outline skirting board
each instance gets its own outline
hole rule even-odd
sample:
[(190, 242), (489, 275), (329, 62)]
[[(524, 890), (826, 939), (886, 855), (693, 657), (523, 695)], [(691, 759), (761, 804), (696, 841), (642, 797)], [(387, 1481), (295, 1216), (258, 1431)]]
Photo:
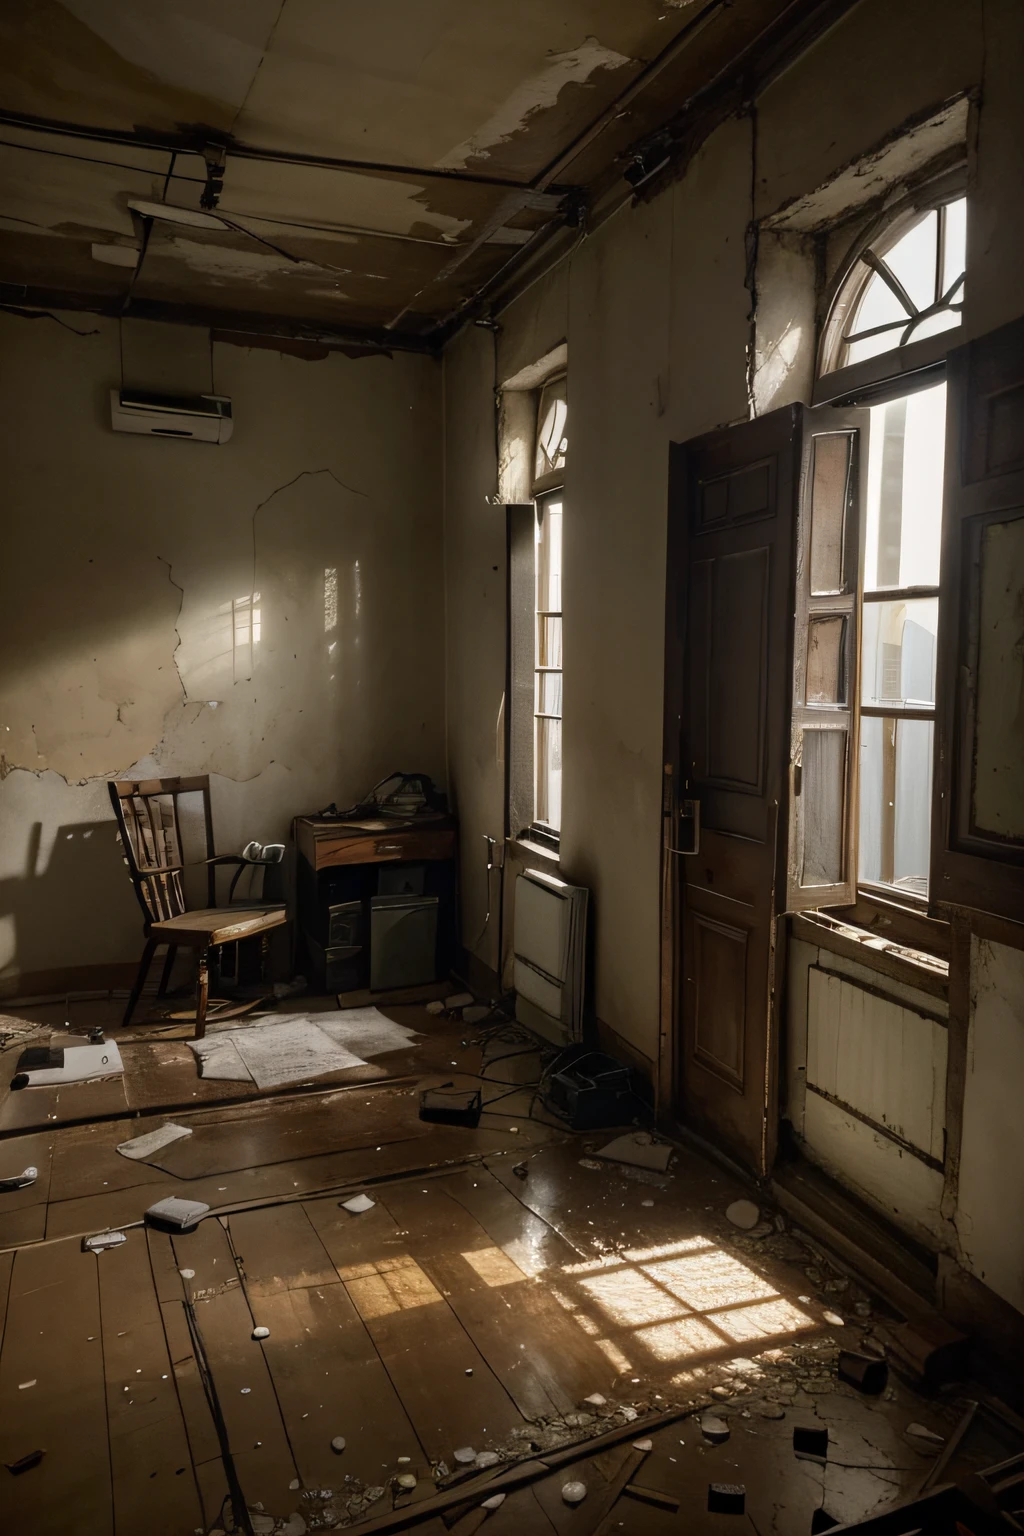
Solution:
[(0, 999), (6, 1002), (22, 1001), (55, 995), (63, 996), (69, 992), (94, 992), (103, 993), (119, 989), (130, 989), (137, 973), (138, 960), (131, 962), (78, 966), (43, 971), (12, 973), (0, 978)]

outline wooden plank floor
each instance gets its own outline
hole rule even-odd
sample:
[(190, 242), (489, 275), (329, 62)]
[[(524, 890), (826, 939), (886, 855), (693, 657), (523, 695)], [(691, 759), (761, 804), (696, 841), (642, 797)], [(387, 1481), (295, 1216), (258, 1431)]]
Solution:
[[(0, 1467), (4, 1529), (104, 1536), (185, 1536), (217, 1526), (232, 1485), (278, 1521), (326, 1508), (347, 1522), (428, 1497), (460, 1447), (525, 1458), (671, 1403), (706, 1402), (717, 1385), (734, 1430), (726, 1445), (709, 1446), (690, 1419), (657, 1433), (641, 1481), (679, 1500), (679, 1516), (639, 1503), (621, 1491), (631, 1446), (584, 1457), (571, 1472), (589, 1486), (585, 1504), (574, 1510), (560, 1496), (567, 1472), (514, 1492), (493, 1515), (467, 1506), (450, 1526), (457, 1533), (632, 1536), (715, 1525), (705, 1508), (708, 1480), (746, 1482), (749, 1511), (761, 1536), (805, 1532), (822, 1500), (835, 1518), (854, 1518), (919, 1480), (928, 1464), (902, 1434), (911, 1417), (947, 1435), (956, 1408), (920, 1401), (901, 1384), (897, 1403), (864, 1399), (833, 1381), (837, 1329), (824, 1318), (855, 1293), (826, 1294), (779, 1244), (739, 1234), (723, 1216), (740, 1185), (692, 1154), (679, 1153), (672, 1174), (657, 1179), (593, 1160), (594, 1141), (560, 1134), (526, 1118), (516, 1098), (473, 1130), (420, 1123), (415, 1089), (395, 1082), (187, 1111), (192, 1137), (167, 1149), (158, 1166), (120, 1157), (125, 1121), (61, 1127), (0, 1140), (7, 1164), (40, 1166), (38, 1184), (0, 1200), (0, 1301), (0, 1464), (43, 1449), (40, 1465), (16, 1476)], [(83, 1254), (77, 1234), (135, 1220), (165, 1192), (202, 1198), (215, 1209), (195, 1232), (173, 1237), (136, 1227), (120, 1249)], [(792, 1422), (827, 1423), (836, 1465), (810, 1468), (792, 1457)], [(375, 1204), (362, 1215), (344, 1210), (338, 1188), (364, 1185)], [(431, 1536), (449, 1529), (436, 1517), (416, 1528)], [(437, 1081), (435, 1051), (424, 1064), (423, 1081)], [(412, 1494), (397, 1489), (400, 1473), (417, 1478)], [(851, 1313), (844, 1335), (860, 1338)]]

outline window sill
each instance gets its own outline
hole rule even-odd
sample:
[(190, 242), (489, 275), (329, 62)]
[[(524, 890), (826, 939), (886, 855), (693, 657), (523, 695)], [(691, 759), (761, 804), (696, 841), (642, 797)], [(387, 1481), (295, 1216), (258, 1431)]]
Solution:
[(507, 841), (508, 847), (515, 853), (527, 858), (545, 860), (555, 865), (559, 865), (560, 857), (559, 851), (535, 842), (526, 836), (510, 837)]
[(948, 921), (929, 916), (927, 900), (910, 894), (904, 901), (895, 893), (890, 894), (883, 888), (862, 885), (858, 887), (856, 902), (852, 906), (829, 909), (830, 914), (855, 927), (865, 929), (873, 935), (889, 940), (898, 945), (947, 962), (950, 955), (950, 927)]
[[(790, 916), (791, 931), (794, 937), (834, 952), (899, 981), (945, 1000), (948, 996), (949, 961), (934, 954), (899, 942), (845, 919), (836, 913), (821, 910), (794, 914)], [(842, 909), (847, 912), (857, 909)]]

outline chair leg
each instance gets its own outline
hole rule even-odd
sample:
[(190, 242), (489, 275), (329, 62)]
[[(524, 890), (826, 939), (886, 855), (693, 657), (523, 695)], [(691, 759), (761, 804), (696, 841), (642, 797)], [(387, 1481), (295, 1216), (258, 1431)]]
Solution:
[(205, 1034), (205, 1026), (209, 989), (209, 951), (207, 947), (203, 947), (199, 952), (196, 991), (196, 1019), (194, 1039), (202, 1039)]
[(150, 938), (146, 942), (136, 977), (122, 1021), (122, 1027), (128, 1026), (146, 980), (151, 963), (158, 945), (155, 939)]
[(177, 951), (177, 945), (169, 944), (167, 948), (167, 952), (158, 991), (158, 998), (166, 997)]

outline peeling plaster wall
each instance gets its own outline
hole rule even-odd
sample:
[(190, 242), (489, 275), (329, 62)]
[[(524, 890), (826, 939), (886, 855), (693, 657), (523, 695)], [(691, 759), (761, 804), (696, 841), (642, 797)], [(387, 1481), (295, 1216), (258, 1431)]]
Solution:
[[(8, 832), (0, 844), (0, 978), (9, 991), (19, 976), (137, 958), (141, 923), (116, 850), (103, 780), (129, 771), (214, 775), (214, 818), (220, 852), (249, 840), (287, 840), (291, 817), (333, 801), (347, 804), (392, 768), (422, 769), (444, 782), (440, 431), (440, 368), (429, 359), (407, 356), (308, 363), (270, 351), (215, 345), (202, 330), (127, 322), (120, 348), (117, 323), (80, 317), (26, 319), (0, 314), (2, 452), (6, 474), (4, 559), (0, 568), (0, 744), (5, 770), (0, 801)], [(223, 447), (112, 433), (106, 392), (118, 382), (122, 348), (128, 385), (217, 391), (232, 397), (236, 426)]]
[[(651, 1059), (657, 1054), (659, 997), (658, 890), (667, 444), (748, 416), (748, 346), (756, 340), (750, 393), (759, 412), (807, 395), (814, 349), (813, 264), (796, 237), (767, 238), (756, 267), (759, 329), (752, 339), (744, 244), (748, 223), (808, 194), (912, 119), (936, 110), (952, 94), (982, 86), (978, 139), (971, 163), (968, 296), (964, 335), (979, 334), (1024, 310), (1019, 271), (1024, 95), (1013, 87), (1011, 60), (1021, 57), (1024, 10), (1016, 0), (863, 1), (761, 95), (753, 118), (728, 121), (708, 140), (683, 175), (646, 204), (622, 210), (500, 314), (497, 380), (507, 379), (563, 341), (568, 341), (569, 465), (566, 473), (562, 874), (593, 889), (595, 1012)], [(503, 584), (491, 568), (504, 531), (490, 521), (476, 548), (470, 535), (491, 515), (482, 500), (498, 488), (489, 373), (477, 334), (463, 333), (449, 349), (446, 368), (449, 714), (449, 768), (461, 811), (464, 850), (502, 829), (502, 770), (490, 742), (504, 680)], [(474, 947), (485, 910), (466, 894), (463, 939)], [(494, 965), (490, 938), (476, 952)]]
[(1024, 1314), (1024, 1127), (1020, 1107), (1020, 1088), (1024, 1078), (1024, 951), (974, 937), (972, 943), (972, 986), (958, 1198), (955, 1220), (967, 1269)]

